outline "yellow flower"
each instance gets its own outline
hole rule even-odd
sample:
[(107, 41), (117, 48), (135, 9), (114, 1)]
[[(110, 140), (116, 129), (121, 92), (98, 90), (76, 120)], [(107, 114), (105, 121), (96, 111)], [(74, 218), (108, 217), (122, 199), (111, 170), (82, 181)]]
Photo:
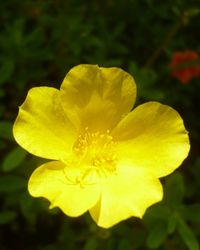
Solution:
[(92, 217), (100, 227), (107, 228), (132, 216), (142, 217), (148, 207), (162, 199), (163, 193), (159, 178), (167, 175), (174, 171), (182, 162), (189, 152), (189, 139), (182, 120), (178, 113), (168, 106), (155, 102), (149, 102), (139, 106), (131, 112), (136, 96), (136, 86), (132, 77), (122, 69), (116, 68), (104, 68), (93, 65), (80, 65), (71, 69), (65, 78), (59, 90), (49, 87), (39, 87), (33, 88), (29, 91), (25, 101), (19, 109), (19, 113), (14, 125), (13, 131), (16, 141), (25, 149), (35, 155), (52, 160), (37, 168), (33, 173), (28, 184), (28, 190), (33, 197), (45, 197), (51, 202), (50, 208), (58, 207), (68, 216), (77, 217), (89, 210)]

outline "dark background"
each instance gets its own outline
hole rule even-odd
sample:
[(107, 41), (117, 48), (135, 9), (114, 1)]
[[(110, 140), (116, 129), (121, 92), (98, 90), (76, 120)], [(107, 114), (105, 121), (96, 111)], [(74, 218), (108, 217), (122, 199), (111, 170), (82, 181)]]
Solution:
[[(187, 84), (183, 84), (171, 76), (170, 64), (172, 55), (177, 51), (193, 50), (200, 53), (200, 1), (170, 0), (166, 1), (156, 0), (106, 0), (83, 1), (79, 0), (40, 0), (30, 1), (8, 0), (0, 2), (0, 151), (0, 250), (63, 250), (68, 249), (101, 250), (143, 250), (148, 249), (171, 250), (198, 250), (198, 240), (200, 236), (200, 179), (199, 132), (200, 127), (199, 114), (200, 77), (196, 77)], [(103, 67), (112, 66), (120, 67), (132, 74), (136, 80), (138, 88), (137, 105), (150, 100), (158, 101), (171, 106), (180, 112), (189, 133), (191, 144), (191, 150), (189, 156), (178, 170), (162, 180), (164, 187), (164, 200), (148, 209), (146, 214), (142, 220), (132, 218), (106, 230), (97, 227), (88, 214), (74, 219), (67, 217), (58, 209), (48, 210), (48, 201), (32, 198), (27, 191), (27, 182), (34, 169), (41, 164), (42, 160), (28, 154), (16, 145), (12, 135), (12, 125), (17, 115), (18, 107), (24, 100), (29, 89), (34, 86), (50, 86), (59, 87), (65, 75), (70, 68), (81, 63), (98, 64)]]

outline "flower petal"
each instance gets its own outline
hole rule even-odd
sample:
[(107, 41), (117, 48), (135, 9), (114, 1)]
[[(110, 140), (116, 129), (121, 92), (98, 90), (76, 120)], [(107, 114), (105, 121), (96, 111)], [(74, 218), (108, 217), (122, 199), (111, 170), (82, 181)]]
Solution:
[(102, 131), (113, 128), (125, 114), (129, 112), (133, 106), (136, 94), (136, 86), (134, 80), (131, 75), (119, 68), (102, 68), (95, 65), (78, 65), (70, 70), (63, 82), (61, 88), (63, 104), (65, 111), (70, 119), (77, 128), (84, 128), (88, 127), (90, 129)]
[(61, 106), (59, 96), (59, 92), (57, 89), (48, 87), (37, 87), (33, 88), (29, 91), (25, 101), (19, 109), (19, 113), (14, 125), (13, 129), (13, 133), (16, 140), (21, 146), (31, 153), (41, 157), (58, 160), (64, 158), (70, 152), (72, 145), (75, 139), (75, 130), (73, 126), (64, 113)]
[(116, 146), (118, 157), (127, 161), (136, 166), (140, 166), (146, 168), (150, 171), (154, 172), (155, 176), (161, 177), (169, 174), (177, 168), (187, 156), (190, 148), (188, 134), (185, 128), (182, 120), (179, 114), (173, 109), (168, 106), (155, 102), (148, 102), (136, 108), (119, 123), (113, 132), (113, 136), (117, 142)]
[[(76, 217), (84, 213), (93, 206), (97, 201), (99, 197), (99, 190), (98, 185), (94, 184), (92, 185), (88, 185), (83, 187), (77, 184), (73, 184), (73, 183), (69, 181), (65, 174), (64, 168), (67, 167), (63, 163), (56, 161), (52, 162), (49, 162), (37, 168), (33, 173), (29, 181), (28, 185), (28, 189), (31, 195), (35, 197), (44, 197), (48, 199), (51, 203), (50, 208), (55, 207), (59, 207), (65, 214), (69, 216)], [(74, 167), (74, 176), (77, 173)], [(69, 170), (71, 171), (70, 175), (72, 175), (73, 168)]]
[(99, 226), (106, 228), (110, 227), (121, 221), (126, 219), (132, 216), (142, 217), (148, 207), (157, 202), (161, 200), (163, 194), (162, 187), (158, 179), (154, 177), (147, 171), (141, 168), (134, 168), (136, 167), (121, 164), (116, 175), (109, 177), (107, 181), (102, 185), (102, 194), (101, 198), (97, 204), (90, 210), (90, 214)]

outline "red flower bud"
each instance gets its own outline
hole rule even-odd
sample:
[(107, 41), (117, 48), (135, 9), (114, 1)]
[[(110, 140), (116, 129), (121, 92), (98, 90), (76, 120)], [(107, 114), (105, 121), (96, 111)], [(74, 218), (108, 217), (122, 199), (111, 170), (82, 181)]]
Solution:
[(188, 50), (183, 52), (179, 51), (175, 52), (172, 56), (172, 60), (171, 61), (170, 66), (172, 70), (171, 75), (179, 80), (182, 84), (186, 84), (194, 78), (200, 75), (200, 62), (199, 64), (195, 64), (195, 60), (196, 61), (200, 59), (198, 53), (194, 51), (190, 50)]

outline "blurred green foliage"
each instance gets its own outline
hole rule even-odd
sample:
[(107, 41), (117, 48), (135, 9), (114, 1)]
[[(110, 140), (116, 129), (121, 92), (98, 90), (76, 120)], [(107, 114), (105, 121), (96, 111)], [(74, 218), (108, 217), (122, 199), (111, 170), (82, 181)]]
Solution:
[[(182, 85), (179, 81), (170, 76), (169, 64), (172, 53), (178, 50), (191, 49), (200, 53), (200, 35), (199, 31), (200, 23), (200, 6), (198, 0), (185, 1), (179, 0), (162, 1), (158, 0), (97, 0), (84, 2), (80, 0), (30, 0), (24, 1), (9, 0), (1, 2), (0, 29), (0, 152), (0, 250), (61, 250), (68, 249), (101, 250), (143, 250), (147, 249), (170, 250), (198, 250), (200, 235), (200, 166), (199, 145), (200, 139), (199, 104), (200, 78), (196, 78), (186, 85)], [(158, 101), (170, 105), (179, 111), (190, 133), (191, 147), (190, 155), (179, 170), (162, 180), (164, 187), (164, 197), (163, 201), (149, 208), (142, 220), (132, 218), (108, 230), (98, 228), (87, 214), (79, 218), (74, 219), (66, 217), (58, 209), (48, 210), (48, 202), (42, 199), (34, 199), (27, 193), (27, 183), (30, 175), (36, 167), (40, 165), (43, 160), (33, 157), (17, 146), (12, 135), (12, 125), (17, 115), (18, 107), (24, 100), (28, 89), (34, 86), (53, 86), (58, 88), (67, 71), (72, 67), (81, 63), (98, 64), (102, 66), (119, 66), (133, 74), (138, 86), (138, 103), (151, 100)]]

